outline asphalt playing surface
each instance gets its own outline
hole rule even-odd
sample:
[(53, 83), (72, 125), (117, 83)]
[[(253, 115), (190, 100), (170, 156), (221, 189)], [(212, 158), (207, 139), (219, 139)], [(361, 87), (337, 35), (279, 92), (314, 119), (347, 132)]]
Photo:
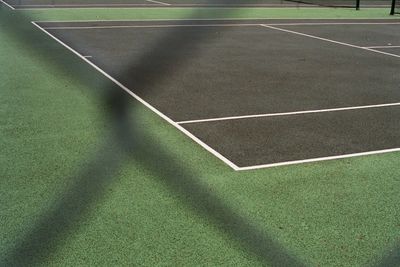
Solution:
[[(179, 7), (295, 7), (330, 6), (351, 7), (355, 7), (357, 0), (272, 0), (190, 0), (162, 0), (158, 1), (150, 0), (95, 0), (91, 1), (83, 0), (3, 0), (7, 3), (15, 8), (50, 8), (54, 7), (61, 8), (97, 7)], [(391, 2), (390, 0), (361, 0), (361, 6), (366, 7), (389, 7)]]
[[(320, 110), (400, 103), (400, 50), (394, 47), (400, 45), (399, 20), (308, 20), (288, 20), (208, 21), (87, 22), (40, 23), (46, 30), (98, 66), (157, 109), (182, 126), (239, 167), (278, 163), (396, 148), (400, 148), (400, 105), (349, 110), (278, 116), (269, 115), (279, 113)], [(224, 117), (270, 114), (266, 117), (230, 119)], [(221, 118), (221, 121), (191, 122), (186, 121)], [(366, 51), (364, 47), (384, 47)]]

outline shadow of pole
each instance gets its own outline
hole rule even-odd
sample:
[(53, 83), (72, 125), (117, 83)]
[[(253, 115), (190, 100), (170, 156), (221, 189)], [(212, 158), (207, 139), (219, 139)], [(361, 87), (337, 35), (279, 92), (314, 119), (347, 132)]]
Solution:
[[(19, 242), (15, 248), (7, 254), (2, 262), (6, 265), (16, 266), (37, 265), (45, 262), (49, 255), (55, 251), (62, 241), (74, 228), (101, 196), (108, 185), (114, 181), (117, 172), (123, 162), (133, 157), (143, 163), (166, 186), (175, 193), (196, 213), (213, 222), (218, 229), (230, 238), (240, 244), (244, 250), (255, 256), (264, 264), (275, 266), (303, 266), (304, 264), (293, 256), (264, 232), (253, 225), (245, 218), (237, 214), (221, 199), (209, 191), (190, 171), (183, 168), (184, 164), (176, 161), (158, 144), (157, 140), (153, 140), (134, 124), (128, 116), (139, 102), (129, 100), (125, 92), (107, 84), (104, 88), (103, 102), (106, 107), (106, 115), (112, 128), (112, 134), (108, 136), (89, 162), (76, 176), (70, 178), (75, 183), (60, 198), (53, 208), (46, 213), (41, 218)], [(150, 53), (143, 56), (141, 60), (131, 68), (127, 69), (126, 73), (131, 73), (135, 70), (136, 86), (146, 86), (155, 84), (165, 77), (165, 72), (154, 74), (148, 74), (150, 63), (162, 56), (176, 65), (185, 63), (188, 59), (182, 57), (181, 50), (194, 40), (199, 41), (196, 36), (188, 36), (177, 29), (155, 44)], [(46, 60), (56, 68), (70, 75), (71, 69), (55, 62), (47, 49), (43, 49), (38, 45), (30, 45), (45, 38), (42, 34), (33, 33), (25, 34), (28, 27), (29, 19), (23, 15), (4, 10), (0, 10), (0, 24), (18, 43), (25, 45), (27, 49), (35, 49), (35, 53), (40, 60)], [(163, 54), (163, 47), (166, 43), (177, 48), (168, 55)], [(79, 68), (71, 73), (82, 79), (84, 78)], [(143, 140), (152, 145), (143, 147)], [(165, 71), (171, 66), (169, 65), (162, 70)], [(180, 35), (185, 38), (173, 38)]]

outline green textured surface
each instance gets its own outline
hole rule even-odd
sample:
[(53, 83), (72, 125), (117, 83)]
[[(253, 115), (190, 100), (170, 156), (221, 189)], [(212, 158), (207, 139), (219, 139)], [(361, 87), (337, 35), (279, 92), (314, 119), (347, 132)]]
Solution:
[[(400, 233), (400, 180), (399, 153), (394, 153), (301, 165), (242, 172), (233, 171), (164, 121), (126, 95), (128, 114), (124, 121), (136, 126), (140, 135), (138, 145), (130, 149), (118, 138), (113, 138), (118, 114), (113, 118), (109, 109), (109, 95), (119, 90), (85, 63), (29, 24), (29, 20), (126, 19), (162, 18), (189, 18), (193, 9), (130, 9), (50, 10), (10, 12), (6, 9), (0, 9), (0, 86), (0, 265), (25, 264), (34, 263), (53, 266), (100, 265), (167, 265), (171, 266), (216, 265), (257, 266), (263, 262), (248, 250), (252, 243), (245, 240), (251, 232), (261, 232), (274, 254), (284, 251), (304, 264), (311, 266), (356, 266), (375, 265), (398, 248)], [(195, 12), (197, 17), (242, 17), (355, 18), (388, 18), (386, 9), (370, 9), (359, 12), (337, 9), (320, 9), (292, 10), (272, 9), (203, 9)], [(243, 218), (242, 222), (222, 218), (231, 213), (230, 219)], [(240, 223), (249, 227), (235, 230)]]

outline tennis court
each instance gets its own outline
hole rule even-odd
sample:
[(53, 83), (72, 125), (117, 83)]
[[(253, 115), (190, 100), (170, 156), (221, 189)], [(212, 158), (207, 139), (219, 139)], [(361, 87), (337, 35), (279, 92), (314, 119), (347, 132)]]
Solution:
[[(85, 60), (97, 67), (154, 110), (205, 148), (236, 170), (242, 170), (396, 151), (400, 150), (400, 126), (398, 119), (400, 112), (400, 77), (398, 73), (400, 61), (400, 43), (399, 20), (223, 20), (177, 21), (86, 22), (38, 23), (39, 27), (74, 51)], [(147, 63), (146, 70), (140, 70), (138, 78), (133, 72), (124, 71), (131, 62), (138, 62), (149, 46), (164, 36), (170, 36), (159, 53)], [(196, 40), (190, 47), (186, 48), (181, 60), (191, 63), (183, 71), (176, 62), (167, 60), (174, 54), (174, 45), (185, 40)], [(165, 69), (171, 70), (168, 77), (151, 90), (145, 82)], [(173, 34), (177, 28), (181, 32), (178, 36)]]

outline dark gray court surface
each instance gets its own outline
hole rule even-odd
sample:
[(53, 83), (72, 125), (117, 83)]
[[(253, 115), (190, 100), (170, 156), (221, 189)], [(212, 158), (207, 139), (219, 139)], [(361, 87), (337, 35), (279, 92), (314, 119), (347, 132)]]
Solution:
[[(8, 0), (2, 0), (6, 3), (14, 8), (69, 8), (107, 7), (304, 7), (327, 6), (350, 7), (355, 7), (356, 3), (356, 0), (89, 0)], [(361, 0), (361, 7), (390, 7), (391, 0)]]
[[(159, 111), (173, 120), (175, 125), (183, 127), (233, 164), (235, 169), (244, 169), (307, 161), (397, 150), (400, 146), (400, 20), (201, 20), (195, 21), (70, 22), (58, 23), (38, 23), (43, 29), (73, 49), (120, 82)], [(164, 73), (163, 78), (158, 79), (158, 73)]]

